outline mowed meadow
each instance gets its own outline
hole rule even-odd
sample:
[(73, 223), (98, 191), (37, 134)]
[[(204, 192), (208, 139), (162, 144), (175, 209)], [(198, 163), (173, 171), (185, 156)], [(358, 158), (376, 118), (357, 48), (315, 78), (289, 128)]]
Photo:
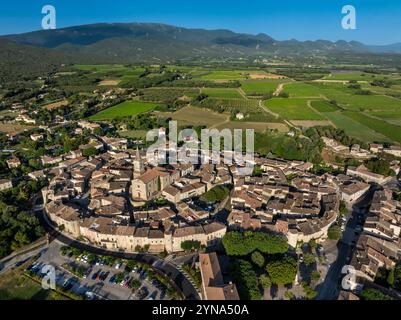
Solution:
[[(334, 72), (313, 80), (301, 81), (277, 73), (273, 70), (257, 68), (229, 69), (216, 69), (199, 66), (189, 66), (167, 65), (161, 72), (157, 66), (150, 67), (115, 65), (76, 65), (77, 70), (89, 72), (100, 79), (104, 85), (111, 84), (115, 87), (129, 88), (131, 83), (136, 81), (145, 88), (138, 88), (138, 97), (133, 101), (127, 101), (99, 112), (89, 118), (95, 121), (121, 118), (159, 109), (188, 125), (200, 124), (221, 127), (225, 125), (230, 128), (252, 126), (257, 127), (260, 132), (266, 123), (266, 128), (273, 128), (274, 124), (281, 124), (280, 128), (291, 126), (300, 126), (329, 125), (343, 129), (349, 136), (370, 142), (401, 142), (401, 78), (399, 74), (376, 74), (358, 71)], [(169, 83), (163, 80), (147, 88), (148, 83), (163, 77), (166, 71), (186, 75), (187, 80), (180, 79)], [(377, 81), (392, 84), (388, 86), (377, 85)], [(223, 118), (216, 119), (215, 114), (220, 114)], [(201, 118), (211, 117), (211, 122)], [(196, 108), (204, 111), (195, 112)], [(177, 106), (176, 101), (181, 101)], [(158, 115), (164, 113), (152, 113)]]

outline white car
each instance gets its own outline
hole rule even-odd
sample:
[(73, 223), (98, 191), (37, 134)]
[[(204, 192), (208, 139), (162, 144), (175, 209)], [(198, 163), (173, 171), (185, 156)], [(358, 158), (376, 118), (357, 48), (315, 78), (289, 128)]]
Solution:
[(117, 270), (121, 268), (122, 264), (121, 263), (117, 263), (115, 266), (116, 271)]

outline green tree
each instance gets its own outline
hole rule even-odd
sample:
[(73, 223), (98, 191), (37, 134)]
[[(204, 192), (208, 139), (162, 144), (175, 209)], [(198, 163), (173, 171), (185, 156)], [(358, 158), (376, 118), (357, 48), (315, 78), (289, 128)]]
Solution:
[(310, 253), (306, 253), (304, 256), (304, 262), (306, 266), (308, 266), (313, 265), (316, 261), (315, 255), (314, 255)]
[(202, 244), (198, 241), (194, 241), (188, 240), (181, 243), (181, 248), (185, 251), (189, 251), (196, 250), (200, 249), (201, 245)]
[(283, 253), (287, 252), (288, 248), (288, 243), (285, 237), (278, 235), (260, 232), (245, 232), (243, 233), (234, 231), (226, 233), (223, 239), (223, 245), (225, 249), (227, 254), (233, 256), (244, 256), (249, 254), (257, 250), (265, 254), (276, 254)]
[(260, 252), (256, 251), (252, 253), (251, 258), (252, 262), (257, 266), (260, 268), (264, 267), (265, 261), (264, 257)]
[(259, 276), (259, 284), (265, 289), (267, 289), (271, 287), (272, 283), (271, 279), (270, 278), (267, 274), (263, 274)]
[(361, 297), (365, 300), (393, 300), (391, 297), (375, 289), (371, 288), (367, 289), (364, 289), (361, 294)]
[(331, 240), (339, 240), (341, 237), (341, 230), (339, 226), (335, 225), (333, 226), (331, 226), (328, 230), (328, 238)]
[(252, 267), (252, 264), (248, 261), (240, 259), (234, 261), (233, 266), (233, 279), (237, 286), (238, 291), (241, 299), (250, 300), (260, 300), (262, 297), (259, 288), (258, 283), (258, 279), (256, 274)]
[(389, 273), (387, 278), (387, 282), (390, 287), (393, 287), (395, 282), (395, 270), (393, 269), (391, 269)]
[(295, 279), (298, 269), (297, 261), (291, 256), (288, 256), (281, 259), (276, 259), (268, 261), (266, 269), (273, 283), (279, 285), (291, 284)]

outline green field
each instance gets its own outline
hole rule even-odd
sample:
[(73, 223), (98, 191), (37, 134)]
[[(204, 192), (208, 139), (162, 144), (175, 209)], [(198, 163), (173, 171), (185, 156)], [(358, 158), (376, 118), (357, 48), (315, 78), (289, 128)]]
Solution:
[(285, 85), (283, 91), (287, 93), (292, 97), (319, 97), (323, 93), (320, 91), (318, 87), (311, 84), (301, 82), (298, 82), (294, 83), (290, 83)]
[(248, 80), (250, 81), (245, 81), (241, 82), (241, 87), (246, 94), (250, 96), (259, 96), (270, 93), (274, 92), (277, 88), (279, 84), (285, 82), (284, 80)]
[(327, 101), (323, 101), (311, 101), (311, 106), (316, 110), (319, 112), (325, 113), (326, 112), (334, 112), (339, 110), (337, 107)]
[(126, 101), (115, 106), (105, 109), (90, 117), (90, 120), (98, 121), (107, 120), (111, 120), (117, 118), (132, 116), (152, 110), (156, 108), (159, 104), (145, 102), (135, 101)]
[(33, 280), (25, 276), (21, 267), (19, 269), (8, 271), (0, 276), (0, 300), (59, 300), (63, 298), (60, 295), (51, 290), (46, 290), (42, 289), (41, 285)]
[(207, 98), (196, 104), (197, 106), (210, 109), (214, 111), (221, 112), (230, 112), (234, 110), (241, 112), (249, 112), (257, 110), (258, 106), (258, 101), (253, 99), (246, 100), (244, 99), (225, 99), (211, 98)]
[(273, 112), (277, 114), (281, 117), (288, 120), (326, 120), (323, 117), (311, 109), (308, 105), (308, 99), (292, 98), (286, 99), (274, 98), (265, 102), (265, 106)]
[(341, 106), (351, 111), (376, 111), (374, 110), (383, 111), (401, 111), (401, 100), (394, 98), (386, 96), (380, 95), (346, 95), (342, 94), (340, 95), (325, 95), (330, 99), (336, 100)]
[(342, 129), (350, 136), (358, 139), (362, 141), (372, 142), (377, 141), (389, 141), (389, 139), (366, 126), (348, 117), (342, 112), (329, 112), (324, 114), (336, 127)]
[(243, 99), (243, 98), (240, 93), (236, 89), (228, 88), (204, 88), (206, 89), (202, 89), (202, 92), (210, 97), (214, 98), (233, 99)]
[(200, 93), (200, 89), (196, 88), (169, 88), (155, 87), (153, 88), (149, 88), (140, 90), (141, 95), (140, 99), (145, 101), (160, 102), (167, 102), (186, 97), (189, 98), (195, 98)]
[(352, 80), (359, 81), (371, 81), (377, 79), (382, 79), (386, 76), (384, 75), (378, 75), (369, 73), (357, 72), (346, 72), (342, 73), (333, 73), (330, 75), (325, 77), (324, 79), (331, 80), (339, 80), (348, 81)]
[(380, 133), (392, 140), (401, 143), (401, 127), (382, 120), (376, 118), (372, 118), (365, 114), (360, 112), (345, 112), (346, 115), (352, 119), (366, 126), (367, 126), (375, 131)]

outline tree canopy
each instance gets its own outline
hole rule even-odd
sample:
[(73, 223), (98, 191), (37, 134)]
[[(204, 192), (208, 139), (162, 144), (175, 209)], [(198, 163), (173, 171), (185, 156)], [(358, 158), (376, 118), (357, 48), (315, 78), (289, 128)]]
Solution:
[(268, 254), (274, 254), (283, 253), (287, 252), (288, 248), (288, 243), (285, 237), (278, 235), (271, 234), (267, 233), (257, 232), (247, 232), (243, 233), (234, 231), (226, 233), (223, 239), (223, 245), (225, 249), (227, 254), (233, 256), (244, 256), (249, 254), (257, 250), (263, 253)]
[(297, 273), (298, 265), (296, 259), (290, 256), (288, 256), (281, 259), (276, 259), (272, 260), (267, 263), (266, 269), (273, 283), (278, 285), (282, 285), (289, 284), (293, 282)]

